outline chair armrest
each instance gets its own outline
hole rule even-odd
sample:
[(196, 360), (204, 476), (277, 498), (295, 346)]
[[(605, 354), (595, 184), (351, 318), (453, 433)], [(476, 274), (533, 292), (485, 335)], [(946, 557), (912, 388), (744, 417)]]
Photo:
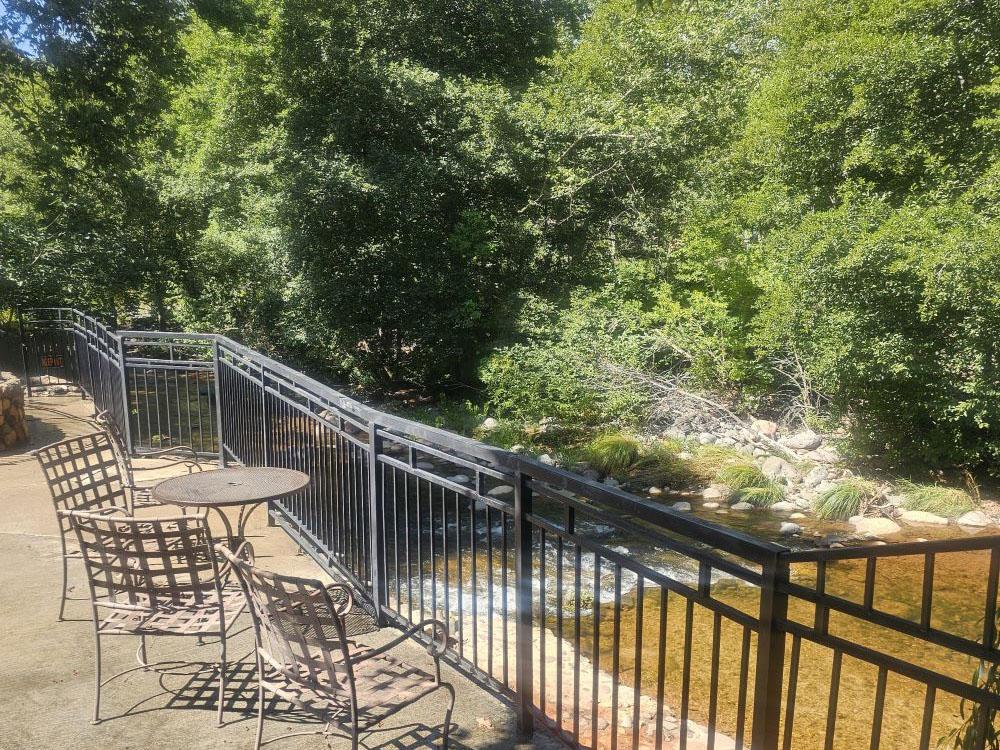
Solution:
[(332, 591), (336, 590), (343, 591), (346, 596), (345, 602), (339, 608), (334, 602), (334, 613), (338, 616), (342, 618), (349, 613), (353, 608), (355, 603), (353, 595), (353, 589), (349, 584), (337, 583), (332, 583), (325, 587), (328, 594)]
[[(161, 456), (173, 453), (190, 454), (191, 458), (186, 458), (175, 463), (180, 463), (184, 461), (192, 461), (200, 465), (202, 459), (193, 448), (192, 446), (184, 445), (180, 445), (149, 452), (145, 452), (137, 455), (136, 458), (144, 458)], [(133, 470), (145, 471), (163, 467), (133, 467)]]
[(426, 619), (403, 632), (400, 636), (381, 646), (365, 652), (353, 660), (354, 663), (359, 663), (371, 658), (382, 654), (398, 646), (413, 636), (429, 627), (433, 627), (432, 640), (427, 646), (427, 653), (436, 660), (443, 656), (447, 648), (449, 637), (449, 632), (446, 624), (439, 620), (433, 619)]
[[(255, 560), (255, 553), (252, 545), (249, 540), (244, 540), (231, 552), (233, 556), (246, 562), (253, 566)], [(233, 570), (233, 565), (228, 559), (224, 558), (223, 563), (219, 569), (219, 575), (220, 585), (227, 584)]]

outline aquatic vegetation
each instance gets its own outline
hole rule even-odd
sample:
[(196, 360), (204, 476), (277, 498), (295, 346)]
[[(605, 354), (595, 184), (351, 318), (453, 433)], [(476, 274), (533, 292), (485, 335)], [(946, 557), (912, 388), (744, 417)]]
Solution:
[(921, 484), (906, 481), (900, 483), (900, 491), (904, 498), (903, 507), (908, 510), (923, 511), (946, 517), (955, 517), (975, 508), (975, 503), (970, 495), (963, 490), (939, 485)]
[(734, 498), (740, 501), (749, 503), (758, 508), (767, 508), (783, 499), (785, 495), (784, 488), (779, 484), (769, 479), (766, 484), (759, 486), (747, 487), (734, 494)]
[(877, 488), (874, 483), (859, 479), (849, 479), (824, 492), (817, 500), (815, 504), (816, 515), (820, 518), (826, 520), (846, 520), (853, 516), (862, 515), (877, 495)]
[(649, 486), (671, 486), (675, 487), (689, 483), (693, 479), (687, 463), (677, 455), (683, 447), (678, 441), (667, 441), (658, 441), (644, 448), (641, 455), (630, 471), (629, 478), (636, 483)]
[(769, 484), (770, 480), (765, 476), (759, 467), (751, 463), (741, 463), (724, 467), (716, 476), (716, 482), (723, 484), (737, 492), (744, 489), (758, 487), (763, 487)]
[(745, 464), (747, 460), (747, 455), (733, 448), (716, 445), (707, 445), (696, 448), (692, 457), (689, 462), (689, 467), (693, 475), (705, 481), (713, 481), (721, 470), (734, 464)]

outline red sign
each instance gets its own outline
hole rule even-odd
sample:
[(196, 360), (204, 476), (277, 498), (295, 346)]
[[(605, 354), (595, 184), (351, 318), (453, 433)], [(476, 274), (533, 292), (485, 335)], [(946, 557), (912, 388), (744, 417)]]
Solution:
[(64, 366), (63, 357), (59, 355), (43, 355), (41, 358), (41, 366), (44, 368), (60, 368)]

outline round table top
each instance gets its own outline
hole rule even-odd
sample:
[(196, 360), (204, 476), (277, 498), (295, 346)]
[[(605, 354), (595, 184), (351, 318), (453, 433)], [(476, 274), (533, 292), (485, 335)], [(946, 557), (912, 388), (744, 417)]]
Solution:
[(269, 467), (234, 467), (204, 471), (168, 479), (155, 486), (152, 491), (153, 498), (162, 503), (183, 506), (217, 507), (242, 505), (280, 499), (299, 492), (309, 484), (311, 478), (306, 474), (295, 470)]

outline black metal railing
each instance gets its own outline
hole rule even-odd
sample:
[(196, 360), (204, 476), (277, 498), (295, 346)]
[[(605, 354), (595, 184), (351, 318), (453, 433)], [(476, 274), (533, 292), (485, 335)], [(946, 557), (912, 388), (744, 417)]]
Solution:
[(751, 748), (758, 750), (799, 747), (929, 748), (944, 738), (961, 748), (997, 748), (998, 583), (1000, 536), (831, 549), (791, 550), (518, 455), (376, 410), (221, 335), (112, 331), (77, 310), (29, 310), (24, 321), (24, 367), (30, 383), (59, 378), (78, 384), (98, 409), (110, 409), (135, 452), (189, 443), (220, 462), (299, 468), (314, 481), (301, 496), (273, 504), (271, 515), (324, 569), (350, 580), (379, 620), (404, 627), (430, 616), (447, 621), (453, 637), (448, 656), (454, 666), (514, 700), (523, 733), (539, 722), (573, 745), (594, 748)]

